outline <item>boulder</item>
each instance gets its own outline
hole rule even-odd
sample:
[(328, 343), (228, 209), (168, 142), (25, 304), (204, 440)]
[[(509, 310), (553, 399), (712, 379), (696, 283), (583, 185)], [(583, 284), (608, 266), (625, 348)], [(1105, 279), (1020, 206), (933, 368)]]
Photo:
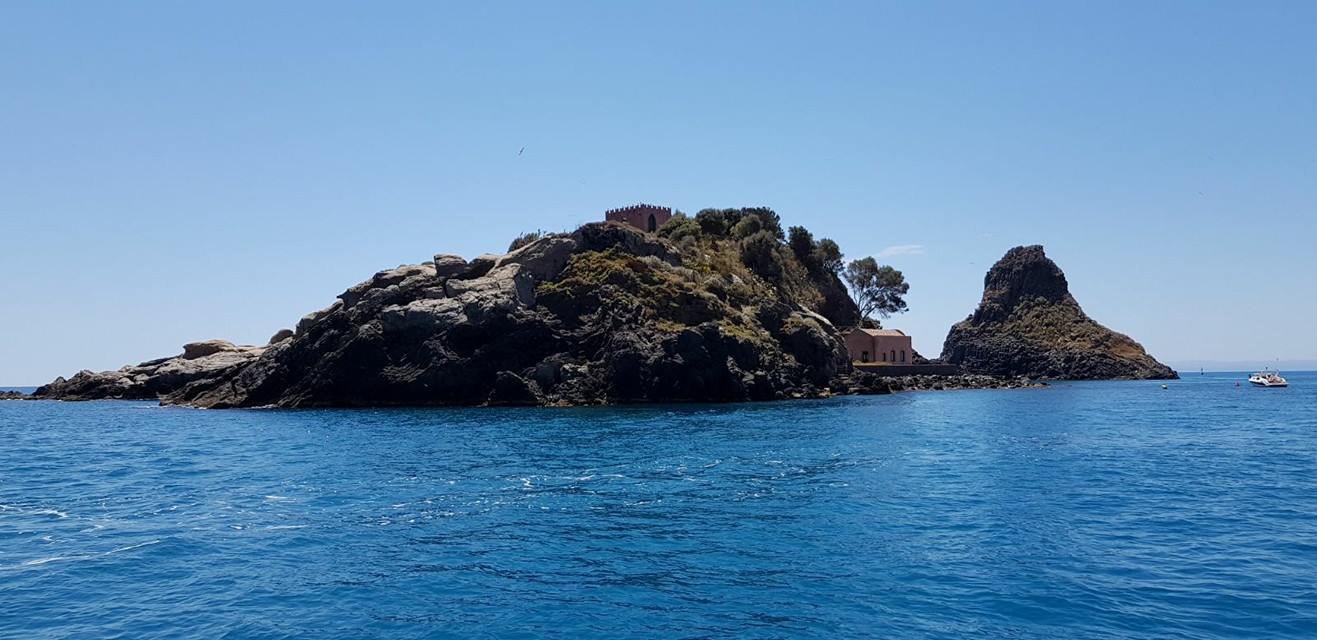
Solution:
[(235, 345), (227, 341), (221, 340), (210, 340), (185, 344), (183, 348), (183, 354), (179, 357), (183, 360), (192, 360), (214, 354), (223, 351), (231, 351), (235, 349)]
[(522, 273), (528, 275), (535, 281), (546, 281), (554, 279), (565, 267), (572, 253), (576, 250), (577, 241), (569, 236), (556, 235), (544, 237), (501, 257), (496, 260), (495, 269), (509, 265), (520, 265)]
[(463, 272), (467, 269), (468, 265), (467, 261), (460, 256), (452, 254), (436, 254), (433, 260), (433, 264), (437, 278), (447, 279)]
[[(418, 265), (401, 265), (394, 269), (384, 270), (376, 273), (371, 279), (358, 284), (348, 289), (338, 296), (340, 301), (345, 308), (351, 308), (372, 291), (384, 289), (411, 281), (413, 282), (435, 278), (437, 271), (436, 264), (420, 264)], [(336, 307), (331, 307), (318, 313), (321, 318)]]
[(502, 254), (483, 254), (474, 258), (462, 269), (456, 271), (451, 277), (455, 279), (471, 279), (483, 276), (496, 266), (499, 260), (505, 256)]
[[(307, 314), (298, 322), (295, 330), (295, 334), (304, 334), (310, 328), (323, 319), (344, 306), (344, 301), (342, 297), (335, 301), (327, 308)], [(351, 297), (355, 303), (357, 296), (355, 295)], [(347, 295), (346, 291), (343, 295)]]

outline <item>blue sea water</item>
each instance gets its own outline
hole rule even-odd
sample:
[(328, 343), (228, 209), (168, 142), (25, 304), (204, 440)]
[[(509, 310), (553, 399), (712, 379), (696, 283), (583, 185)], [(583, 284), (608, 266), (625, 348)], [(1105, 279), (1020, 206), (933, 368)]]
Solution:
[(936, 392), (770, 404), (562, 409), (199, 411), (135, 402), (0, 402), (0, 636), (19, 638), (535, 638), (887, 638), (1317, 638), (1317, 374), (1290, 374), (1290, 389), (1237, 388), (1238, 374), (1193, 375), (1164, 389), (1155, 382), (1067, 383), (1036, 390)]

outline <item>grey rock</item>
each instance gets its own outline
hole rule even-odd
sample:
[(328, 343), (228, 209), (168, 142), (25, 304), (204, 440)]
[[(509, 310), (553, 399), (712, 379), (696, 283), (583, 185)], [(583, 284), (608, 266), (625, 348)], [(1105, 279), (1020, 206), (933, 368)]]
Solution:
[(265, 347), (234, 345), (221, 339), (185, 344), (183, 353), (178, 356), (153, 360), (136, 365), (126, 366), (117, 371), (95, 372), (84, 370), (68, 379), (61, 377), (37, 389), (32, 395), (37, 398), (69, 400), (114, 399), (155, 399), (180, 389), (193, 382), (217, 376), (245, 365), (258, 358), (266, 351)]
[(511, 302), (529, 307), (535, 303), (534, 279), (523, 269), (522, 265), (513, 263), (498, 267), (477, 278), (464, 280), (449, 280), (445, 286), (450, 297), (461, 298), (466, 302), (478, 304), (482, 306), (501, 305)]
[[(408, 282), (416, 282), (436, 278), (436, 264), (420, 264), (418, 265), (401, 265), (394, 269), (385, 270), (378, 272), (370, 279), (348, 289), (338, 296), (343, 306), (349, 308), (355, 306), (361, 299), (372, 291), (386, 288)], [(331, 311), (332, 307), (324, 311)]]
[(468, 265), (467, 261), (460, 256), (452, 254), (435, 254), (433, 264), (436, 272), (436, 276), (444, 279), (452, 277), (463, 272), (467, 269)]
[(483, 254), (474, 258), (468, 263), (464, 269), (459, 270), (450, 277), (455, 279), (470, 279), (482, 277), (495, 267), (504, 254)]
[[(320, 321), (344, 306), (344, 302), (342, 298), (335, 300), (330, 306), (324, 309), (310, 313), (303, 317), (298, 323), (295, 330), (295, 334), (304, 334), (313, 326)], [(353, 296), (354, 302), (356, 301), (355, 295)]]
[(498, 268), (513, 264), (521, 266), (522, 272), (537, 281), (545, 281), (555, 279), (566, 265), (571, 255), (576, 250), (578, 242), (572, 237), (559, 235), (545, 237), (498, 258), (494, 268)]

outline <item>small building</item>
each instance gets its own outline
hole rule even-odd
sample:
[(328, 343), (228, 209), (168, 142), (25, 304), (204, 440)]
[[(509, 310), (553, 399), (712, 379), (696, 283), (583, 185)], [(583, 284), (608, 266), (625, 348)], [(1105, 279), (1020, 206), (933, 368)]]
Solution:
[(913, 351), (911, 338), (898, 329), (870, 329), (857, 327), (845, 331), (843, 335), (845, 345), (852, 361), (857, 363), (898, 364), (913, 364)]
[(644, 203), (605, 211), (605, 220), (619, 222), (632, 226), (643, 231), (654, 232), (672, 217), (673, 211), (670, 207), (660, 207)]

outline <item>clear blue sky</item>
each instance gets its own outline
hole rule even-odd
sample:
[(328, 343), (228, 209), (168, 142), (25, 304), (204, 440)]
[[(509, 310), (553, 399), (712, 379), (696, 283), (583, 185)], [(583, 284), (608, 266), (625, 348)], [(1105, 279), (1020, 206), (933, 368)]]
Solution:
[(617, 3), (62, 3), (8, 1), (0, 12), (0, 384), (37, 384), (82, 368), (105, 369), (178, 352), (184, 342), (215, 337), (258, 343), (377, 270), (447, 252), (469, 255), (499, 250), (520, 230), (572, 228), (611, 207), (645, 200), (685, 209), (767, 204), (792, 223), (836, 239), (850, 258), (881, 253), (911, 281), (910, 312), (887, 323), (912, 332), (918, 350), (935, 356), (949, 325), (974, 309), (985, 269), (1013, 244), (1042, 243), (1068, 274), (1074, 293), (1092, 317), (1137, 338), (1162, 360), (1316, 358), (1317, 267), (1317, 2)]

